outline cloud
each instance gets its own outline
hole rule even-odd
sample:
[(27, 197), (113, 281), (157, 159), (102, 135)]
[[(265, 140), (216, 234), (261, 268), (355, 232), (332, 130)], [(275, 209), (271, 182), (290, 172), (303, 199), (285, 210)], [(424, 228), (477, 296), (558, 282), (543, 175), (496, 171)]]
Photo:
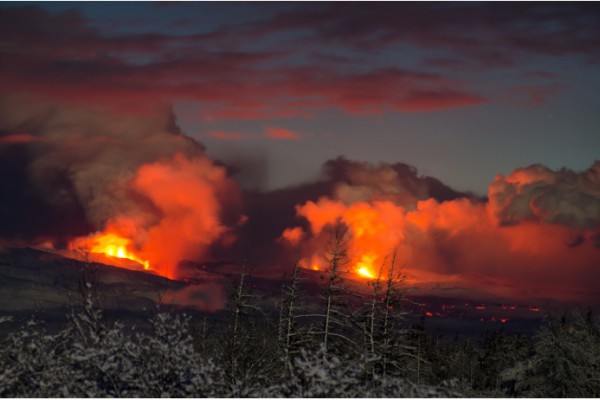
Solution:
[(234, 30), (217, 39), (226, 41), (228, 50), (216, 50), (206, 44), (218, 33), (179, 35), (153, 34), (107, 34), (91, 26), (90, 21), (74, 10), (56, 13), (33, 7), (3, 7), (0, 11), (0, 33), (5, 43), (1, 50), (3, 57), (11, 61), (0, 66), (0, 81), (5, 93), (26, 93), (58, 102), (108, 108), (118, 113), (148, 115), (175, 101), (190, 101), (202, 105), (203, 113), (214, 119), (258, 119), (310, 115), (319, 110), (338, 108), (351, 114), (372, 114), (397, 111), (408, 112), (464, 107), (485, 103), (487, 99), (463, 82), (444, 76), (397, 68), (341, 69), (323, 64), (317, 68), (310, 66), (296, 66), (288, 61), (295, 53), (291, 51), (250, 51), (240, 44)]
[(373, 5), (367, 9), (359, 4), (343, 5), (332, 3), (315, 6), (299, 6), (291, 10), (282, 12), (272, 18), (255, 23), (251, 32), (258, 36), (277, 35), (291, 30), (304, 32), (304, 44), (326, 43), (346, 46), (355, 50), (372, 52), (400, 44), (413, 46), (423, 49), (442, 49), (463, 60), (463, 65), (495, 67), (513, 66), (521, 54), (539, 54), (549, 56), (562, 56), (580, 54), (595, 62), (600, 60), (599, 42), (597, 29), (598, 7), (592, 4), (521, 4), (517, 10), (513, 4), (439, 4), (435, 3), (417, 4), (402, 3)]
[(600, 226), (600, 170), (600, 161), (596, 161), (588, 170), (578, 173), (568, 169), (553, 171), (543, 165), (535, 164), (525, 168), (520, 168), (514, 171), (506, 177), (498, 175), (489, 189), (490, 211), (500, 224), (507, 225), (517, 224), (526, 221), (533, 221), (571, 226), (576, 228), (587, 229)]
[(23, 134), (15, 133), (17, 134), (12, 134), (8, 135), (0, 136), (0, 144), (15, 144), (30, 143), (38, 139), (32, 135), (28, 134)]
[[(260, 261), (261, 268), (257, 270), (257, 274), (266, 271), (273, 274), (279, 273), (282, 275), (293, 262), (294, 255), (288, 245), (275, 245), (289, 243), (294, 247), (298, 244), (298, 239), (302, 238), (302, 252), (307, 254), (316, 252), (310, 239), (310, 235), (302, 236), (310, 232), (311, 226), (304, 218), (298, 218), (295, 207), (312, 201), (316, 202), (323, 196), (348, 201), (357, 196), (349, 195), (345, 197), (350, 187), (362, 193), (363, 199), (398, 199), (410, 204), (416, 204), (415, 196), (443, 200), (459, 198), (468, 195), (453, 190), (435, 178), (419, 175), (414, 167), (402, 163), (388, 164), (372, 164), (337, 158), (324, 163), (321, 174), (318, 180), (271, 191), (243, 190), (243, 214), (248, 216), (247, 223), (236, 229), (237, 241), (225, 249), (217, 243), (210, 251), (218, 259), (239, 261), (239, 256), (252, 248), (252, 258)], [(385, 183), (375, 182), (378, 175), (388, 176)], [(290, 241), (280, 237), (286, 228), (290, 228), (285, 235)]]
[(389, 200), (409, 208), (414, 207), (418, 200), (433, 198), (440, 200), (446, 200), (464, 197), (465, 194), (455, 191), (435, 178), (419, 175), (415, 167), (401, 163), (390, 164), (386, 163), (375, 164), (348, 160), (342, 157), (328, 161), (324, 166), (324, 173), (332, 181), (333, 189), (332, 197), (346, 204), (350, 204), (363, 201), (380, 200)]
[(325, 105), (338, 107), (348, 113), (358, 115), (378, 114), (394, 110), (410, 112), (417, 111), (427, 111), (485, 104), (488, 100), (484, 96), (471, 92), (465, 84), (439, 74), (414, 71), (397, 68), (384, 68), (374, 69), (366, 73), (339, 74), (323, 68), (311, 68), (297, 69), (282, 71), (287, 78), (291, 92), (299, 98), (311, 98), (316, 109)]
[[(0, 12), (0, 34), (3, 38), (2, 57), (11, 61), (0, 65), (0, 81), (5, 93), (27, 93), (74, 104), (112, 108), (114, 112), (148, 115), (174, 101), (190, 101), (199, 104), (211, 119), (264, 119), (279, 117), (309, 116), (321, 110), (337, 108), (347, 113), (359, 115), (393, 112), (424, 112), (485, 104), (495, 100), (482, 92), (478, 84), (470, 79), (456, 79), (456, 72), (475, 68), (480, 71), (522, 65), (522, 58), (534, 54), (548, 56), (584, 55), (591, 63), (600, 61), (599, 41), (595, 24), (598, 14), (597, 6), (585, 4), (521, 5), (516, 13), (512, 5), (494, 4), (401, 4), (365, 8), (359, 5), (318, 4), (296, 4), (292, 10), (268, 13), (262, 20), (229, 26), (225, 20), (210, 32), (179, 34), (106, 32), (75, 10), (54, 12), (35, 7), (1, 7)], [(437, 57), (424, 54), (420, 68), (386, 68), (373, 61), (397, 45), (403, 45), (426, 50), (443, 49), (446, 53)], [(535, 105), (556, 94), (556, 87), (550, 82), (544, 86), (536, 85), (515, 87), (512, 97)], [(249, 41), (273, 40), (295, 31), (291, 39), (282, 46), (265, 46), (259, 51), (247, 45)], [(333, 62), (324, 60), (321, 54), (330, 53), (331, 45), (357, 53), (356, 57), (340, 56)], [(300, 55), (312, 62), (301, 65), (292, 61)]]
[[(490, 186), (489, 203), (477, 198), (457, 197), (443, 201), (431, 197), (429, 187), (413, 173), (398, 176), (390, 165), (376, 166), (359, 163), (342, 163), (343, 175), (337, 175), (337, 181), (331, 194), (296, 206), (297, 216), (309, 224), (301, 231), (307, 233), (303, 265), (308, 268), (315, 264), (324, 267), (322, 256), (326, 253), (334, 225), (340, 223), (348, 227), (348, 268), (352, 271), (360, 261), (374, 273), (395, 248), (410, 284), (423, 289), (436, 287), (481, 289), (494, 296), (521, 299), (542, 298), (597, 301), (600, 295), (595, 284), (600, 278), (600, 249), (596, 239), (600, 231), (600, 162), (596, 162), (589, 170), (581, 172), (566, 170), (554, 171), (540, 165), (518, 169), (507, 177), (499, 176)], [(280, 239), (293, 242), (299, 230), (288, 227)]]
[(265, 132), (264, 135), (269, 138), (279, 140), (300, 140), (301, 136), (297, 133), (285, 128), (281, 127), (268, 127)]
[(231, 243), (234, 238), (230, 230), (240, 220), (240, 191), (223, 166), (217, 165), (206, 156), (203, 146), (180, 132), (169, 109), (145, 117), (124, 115), (83, 107), (65, 107), (33, 98), (0, 97), (0, 132), (23, 132), (35, 139), (21, 144), (17, 150), (12, 144), (0, 144), (0, 152), (14, 155), (2, 159), (2, 172), (20, 171), (15, 177), (6, 179), (11, 195), (0, 198), (0, 218), (3, 222), (0, 234), (7, 239), (19, 239), (31, 242), (48, 238), (59, 244), (72, 240), (74, 235), (82, 235), (81, 243), (86, 241), (85, 233), (92, 231), (92, 239), (103, 234), (115, 234), (128, 239), (132, 246), (126, 250), (138, 252), (141, 259), (150, 261), (153, 270), (167, 276), (175, 276), (178, 262), (183, 259), (207, 256), (208, 248), (215, 242)]
[(281, 241), (284, 243), (288, 243), (294, 246), (297, 246), (300, 242), (304, 233), (301, 227), (294, 227), (292, 228), (286, 228), (283, 232), (281, 236)]

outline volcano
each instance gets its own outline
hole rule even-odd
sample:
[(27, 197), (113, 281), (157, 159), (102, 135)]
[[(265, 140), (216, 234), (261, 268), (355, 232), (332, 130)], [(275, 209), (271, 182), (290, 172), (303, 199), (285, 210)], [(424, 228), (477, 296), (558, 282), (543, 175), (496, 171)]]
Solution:
[[(239, 265), (229, 262), (182, 262), (179, 267), (183, 274), (179, 280), (169, 279), (145, 270), (134, 262), (124, 266), (128, 261), (100, 255), (92, 256), (93, 260), (83, 261), (65, 256), (56, 252), (50, 252), (28, 247), (8, 249), (0, 255), (0, 312), (26, 319), (30, 316), (32, 311), (42, 314), (47, 321), (63, 321), (70, 307), (80, 302), (81, 290), (80, 286), (84, 280), (92, 281), (100, 298), (101, 305), (107, 314), (136, 320), (147, 318), (160, 306), (182, 310), (191, 315), (200, 315), (207, 311), (215, 313), (213, 318), (219, 318), (239, 276)], [(533, 333), (539, 325), (542, 315), (539, 305), (522, 304), (508, 305), (502, 302), (450, 295), (443, 297), (412, 289), (408, 291), (404, 307), (407, 311), (406, 324), (422, 324), (427, 331), (470, 336), (502, 327), (508, 332)], [(276, 315), (279, 296), (284, 277), (258, 276), (249, 275), (246, 280), (252, 292), (259, 295), (258, 305), (268, 314)], [(306, 279), (303, 283), (304, 298), (308, 306), (317, 306), (325, 277), (323, 271), (304, 270)], [(364, 291), (366, 286), (361, 279), (349, 284), (355, 290)], [(356, 302), (356, 297), (348, 300)], [(110, 265), (115, 262), (120, 265)]]

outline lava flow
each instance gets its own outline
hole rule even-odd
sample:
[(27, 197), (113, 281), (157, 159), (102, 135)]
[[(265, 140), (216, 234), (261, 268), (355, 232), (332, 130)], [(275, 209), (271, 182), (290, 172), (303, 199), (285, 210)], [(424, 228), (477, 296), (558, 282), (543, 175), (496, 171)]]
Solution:
[(115, 233), (109, 232), (107, 233), (101, 233), (87, 237), (78, 238), (72, 241), (69, 245), (69, 249), (81, 253), (88, 254), (86, 253), (101, 254), (113, 258), (130, 260), (142, 265), (145, 270), (150, 270), (150, 262), (138, 256), (132, 249), (133, 245), (130, 239), (122, 237)]

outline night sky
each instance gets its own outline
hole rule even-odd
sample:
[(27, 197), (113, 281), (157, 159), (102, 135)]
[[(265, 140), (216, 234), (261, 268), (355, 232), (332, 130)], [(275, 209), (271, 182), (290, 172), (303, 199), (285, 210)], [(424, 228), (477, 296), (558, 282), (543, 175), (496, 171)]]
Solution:
[[(132, 240), (131, 246), (162, 265), (221, 251), (234, 243), (244, 247), (244, 234), (269, 236), (270, 243), (297, 242), (299, 235), (311, 232), (308, 249), (323, 251), (315, 242), (334, 214), (352, 226), (355, 204), (367, 204), (377, 221), (397, 221), (386, 235), (414, 250), (415, 282), (440, 280), (461, 288), (484, 276), (489, 287), (503, 285), (497, 293), (530, 295), (552, 292), (568, 275), (566, 292), (556, 297), (598, 296), (589, 282), (600, 278), (600, 166), (600, 82), (600, 7), (596, 2), (460, 3), (456, 2), (328, 3), (263, 2), (104, 3), (7, 2), (0, 4), (0, 180), (4, 197), (0, 205), (0, 239), (48, 241), (59, 247), (76, 236), (95, 231), (116, 231)], [(535, 289), (521, 291), (523, 279), (531, 280), (547, 267), (549, 271)], [(167, 256), (155, 249), (167, 242), (174, 251)], [(190, 196), (204, 199), (201, 211), (195, 210)], [(380, 209), (382, 199), (403, 210)], [(477, 256), (465, 256), (479, 239)], [(370, 259), (362, 246), (354, 256)], [(545, 253), (540, 242), (554, 249)]]
[(339, 155), (367, 161), (406, 162), (460, 190), (471, 190), (484, 196), (495, 175), (534, 163), (582, 170), (596, 159), (600, 145), (600, 73), (600, 10), (595, 3), (342, 3), (71, 3), (2, 3), (3, 90), (32, 92), (67, 101), (118, 106), (115, 102), (126, 103), (128, 108), (144, 108), (170, 104), (184, 133), (206, 144), (210, 155), (228, 161), (241, 153), (264, 162), (262, 175), (251, 183), (261, 188), (278, 188), (315, 178), (323, 161)]

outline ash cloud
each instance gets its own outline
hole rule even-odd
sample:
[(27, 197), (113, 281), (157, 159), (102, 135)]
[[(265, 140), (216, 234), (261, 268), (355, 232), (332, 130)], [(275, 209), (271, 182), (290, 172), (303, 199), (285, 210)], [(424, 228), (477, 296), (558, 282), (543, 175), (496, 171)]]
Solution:
[(588, 229), (600, 226), (600, 161), (596, 161), (589, 169), (581, 173), (564, 168), (558, 171), (554, 171), (542, 165), (537, 164), (524, 168), (517, 169), (506, 177), (499, 175), (490, 186), (489, 194), (490, 202), (490, 210), (501, 224), (510, 225), (529, 220), (553, 224), (563, 225), (583, 229)]
[(440, 201), (453, 199), (466, 196), (466, 194), (456, 191), (434, 178), (426, 176), (419, 176), (417, 168), (403, 163), (381, 163), (377, 165), (366, 162), (353, 161), (340, 157), (324, 164), (325, 175), (333, 182), (333, 197), (347, 204), (351, 204), (359, 201), (388, 200), (407, 206), (414, 206), (418, 200), (433, 198)]
[[(471, 195), (456, 191), (434, 178), (426, 176), (420, 176), (414, 167), (401, 163), (384, 163), (376, 164), (348, 160), (342, 156), (323, 163), (321, 177), (317, 181), (268, 192), (256, 190), (244, 190), (243, 195), (243, 213), (248, 216), (248, 220), (237, 232), (238, 240), (231, 247), (223, 248), (218, 242), (214, 247), (213, 253), (219, 257), (233, 261), (239, 261), (248, 249), (253, 249), (253, 258), (260, 261), (262, 273), (285, 273), (291, 264), (289, 247), (281, 244), (287, 242), (279, 240), (282, 232), (297, 225), (307, 232), (310, 226), (304, 218), (298, 218), (296, 211), (297, 206), (309, 202), (315, 202), (322, 197), (327, 197), (342, 201), (349, 202), (359, 198), (363, 200), (390, 199), (401, 201), (407, 206), (414, 207), (418, 200), (432, 197), (440, 201), (465, 197)], [(288, 233), (286, 237), (298, 239), (298, 229), (293, 233)]]
[[(322, 256), (326, 253), (333, 226), (340, 222), (348, 227), (349, 237), (348, 253), (350, 270), (366, 265), (374, 272), (395, 247), (410, 284), (423, 288), (439, 285), (446, 287), (467, 287), (484, 289), (493, 295), (508, 298), (549, 298), (600, 302), (600, 295), (595, 284), (600, 278), (600, 250), (597, 239), (600, 232), (598, 178), (599, 161), (582, 173), (564, 169), (557, 171), (538, 165), (518, 169), (506, 177), (498, 176), (489, 188), (489, 201), (459, 194), (444, 188), (445, 199), (433, 197), (432, 190), (436, 185), (426, 185), (427, 178), (419, 178), (414, 171), (403, 166), (382, 165), (375, 167), (369, 164), (336, 160), (329, 165), (335, 178), (330, 194), (315, 200), (296, 204), (297, 216), (305, 225), (290, 225), (283, 230), (280, 241), (295, 245), (302, 234), (306, 238), (303, 265), (307, 268), (324, 267)], [(396, 170), (410, 171), (402, 176)]]
[(194, 258), (204, 254), (211, 243), (218, 240), (233, 241), (229, 228), (239, 220), (240, 196), (239, 189), (223, 167), (217, 165), (206, 157), (203, 146), (181, 133), (170, 110), (145, 116), (122, 115), (96, 108), (67, 106), (32, 98), (6, 96), (0, 100), (0, 130), (2, 138), (17, 134), (31, 135), (35, 140), (24, 142), (0, 141), (0, 152), (13, 155), (2, 159), (2, 173), (6, 176), (11, 194), (0, 199), (0, 213), (5, 238), (32, 241), (51, 236), (58, 244), (86, 232), (110, 228), (133, 240), (138, 248), (147, 253), (161, 264), (173, 266), (181, 258)]

